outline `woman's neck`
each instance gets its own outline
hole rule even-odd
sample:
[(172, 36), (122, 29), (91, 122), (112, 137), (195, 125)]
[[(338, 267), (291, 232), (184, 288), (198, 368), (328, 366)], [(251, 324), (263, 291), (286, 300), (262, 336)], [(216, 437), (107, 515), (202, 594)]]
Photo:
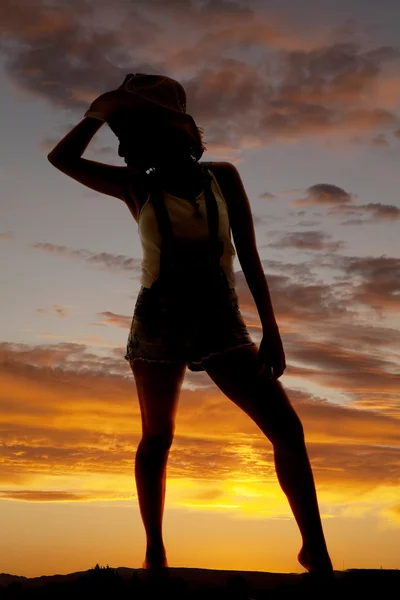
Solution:
[(165, 162), (155, 168), (161, 177), (166, 180), (172, 180), (179, 181), (185, 178), (191, 178), (199, 174), (201, 168), (198, 162), (190, 161), (192, 162), (184, 162), (180, 162), (172, 163)]
[(163, 185), (168, 191), (177, 192), (181, 191), (184, 193), (200, 192), (202, 188), (201, 173), (201, 168), (198, 162), (193, 162), (190, 164), (186, 163), (184, 164), (164, 165), (156, 170)]

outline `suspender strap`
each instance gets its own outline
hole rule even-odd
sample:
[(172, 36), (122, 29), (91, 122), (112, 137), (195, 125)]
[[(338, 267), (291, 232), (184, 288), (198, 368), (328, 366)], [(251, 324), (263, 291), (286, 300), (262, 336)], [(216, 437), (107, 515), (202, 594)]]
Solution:
[(219, 258), (223, 253), (223, 244), (218, 240), (219, 226), (219, 215), (218, 206), (213, 192), (211, 186), (211, 175), (207, 168), (203, 164), (202, 168), (203, 174), (203, 182), (205, 197), (210, 240), (213, 250), (215, 249)]
[(163, 191), (155, 171), (150, 173), (150, 200), (153, 206), (155, 213), (161, 238), (160, 267), (160, 273), (166, 273), (166, 267), (173, 256), (173, 238), (174, 238), (171, 224), (167, 209), (164, 202)]
[[(163, 191), (155, 170), (149, 174), (150, 190), (150, 198), (155, 212), (162, 243), (161, 248), (160, 265), (160, 269), (173, 257), (174, 245), (174, 237), (168, 211), (164, 202)], [(217, 201), (211, 187), (211, 176), (206, 165), (210, 163), (201, 163), (202, 176), (205, 198), (211, 251), (219, 257), (223, 255), (223, 241), (218, 239), (219, 227), (219, 217)]]
[(172, 228), (168, 212), (163, 199), (163, 191), (157, 178), (155, 172), (151, 175), (152, 181), (151, 179), (150, 199), (154, 207), (160, 233), (162, 240), (172, 240), (173, 236)]

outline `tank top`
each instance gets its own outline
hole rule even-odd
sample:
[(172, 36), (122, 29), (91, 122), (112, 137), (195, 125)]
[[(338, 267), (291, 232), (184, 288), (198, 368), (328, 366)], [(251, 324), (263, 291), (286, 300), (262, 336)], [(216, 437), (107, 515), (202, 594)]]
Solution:
[[(171, 223), (173, 233), (178, 239), (201, 241), (209, 239), (209, 233), (204, 191), (197, 196), (197, 201), (202, 218), (197, 218), (193, 215), (194, 211), (193, 203), (186, 199), (177, 197), (163, 190), (163, 198)], [(155, 212), (148, 193), (147, 198), (140, 211), (137, 219), (139, 236), (143, 253), (140, 284), (149, 289), (157, 279), (160, 271), (160, 260), (161, 238)], [(220, 259), (220, 264), (224, 271), (230, 287), (234, 288), (236, 283), (233, 265), (233, 261), (236, 254), (231, 238), (231, 232), (227, 204), (216, 179), (213, 173), (209, 170), (211, 177), (211, 185), (217, 203), (219, 215), (219, 239), (223, 240), (224, 246), (224, 252)], [(181, 273), (183, 279), (186, 273)]]

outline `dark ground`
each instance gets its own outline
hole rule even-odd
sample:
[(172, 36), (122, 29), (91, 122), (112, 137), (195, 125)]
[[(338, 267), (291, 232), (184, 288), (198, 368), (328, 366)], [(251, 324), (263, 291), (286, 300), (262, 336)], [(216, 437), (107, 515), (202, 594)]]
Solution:
[(400, 570), (351, 570), (335, 572), (335, 583), (315, 582), (307, 575), (244, 571), (229, 571), (170, 567), (168, 576), (154, 581), (147, 579), (144, 571), (140, 569), (102, 567), (97, 564), (92, 570), (62, 575), (57, 575), (28, 578), (0, 573), (0, 599), (30, 598), (35, 599), (58, 599), (67, 598), (72, 600), (105, 598), (118, 600), (150, 598), (183, 599), (206, 599), (253, 600), (286, 598), (313, 599), (338, 598), (342, 600), (353, 598), (373, 599), (395, 598), (400, 589)]

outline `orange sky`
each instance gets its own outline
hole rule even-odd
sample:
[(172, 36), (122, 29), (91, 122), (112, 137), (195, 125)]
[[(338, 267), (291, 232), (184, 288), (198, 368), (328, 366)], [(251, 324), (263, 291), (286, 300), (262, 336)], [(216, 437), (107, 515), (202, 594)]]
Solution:
[[(46, 153), (79, 121), (95, 96), (119, 85), (127, 72), (160, 72), (179, 79), (188, 91), (188, 110), (203, 129), (208, 148), (202, 160), (233, 161), (241, 174), (253, 211), (257, 242), (286, 352), (287, 369), (281, 380), (302, 419), (315, 476), (326, 537), (335, 568), (399, 568), (400, 528), (399, 473), (399, 368), (400, 288), (398, 166), (400, 151), (400, 85), (396, 2), (385, 0), (376, 5), (357, 0), (322, 3), (306, 0), (299, 9), (293, 2), (241, 4), (217, 0), (212, 3), (137, 1), (131, 12), (118, 0), (108, 6), (69, 0), (52, 10), (42, 1), (5, 0), (0, 7), (0, 109), (7, 116), (0, 145), (0, 275), (1, 285), (0, 344), (0, 571), (30, 576), (86, 570), (97, 563), (138, 568), (144, 559), (145, 538), (136, 496), (134, 460), (141, 429), (135, 381), (123, 356), (140, 283), (141, 250), (136, 225), (123, 201), (89, 191), (48, 164)], [(300, 572), (296, 558), (301, 538), (274, 472), (271, 446), (251, 420), (226, 398), (205, 374), (187, 371), (181, 396), (174, 441), (169, 458), (164, 533), (170, 566)], [(240, 308), (253, 340), (260, 343), (260, 320), (237, 258), (235, 268)], [(103, 126), (84, 155), (96, 161), (122, 165), (112, 131)]]
[[(141, 431), (135, 384), (129, 375), (112, 375), (84, 368), (85, 356), (77, 345), (65, 343), (64, 348), (17, 350), (7, 343), (2, 346), (3, 371), (0, 379), (2, 399), (1, 428), (5, 437), (2, 453), (1, 507), (3, 538), (0, 557), (3, 571), (28, 575), (86, 569), (97, 561), (104, 564), (140, 567), (145, 539), (140, 519), (133, 477), (134, 455)], [(169, 459), (165, 527), (165, 536), (171, 566), (184, 566), (281, 571), (301, 571), (294, 559), (301, 541), (285, 498), (276, 481), (270, 445), (252, 421), (210, 384), (206, 389), (182, 390), (176, 435)], [(308, 393), (287, 387), (304, 423), (310, 455), (312, 459), (326, 535), (335, 567), (375, 567), (396, 568), (400, 515), (396, 474), (398, 423), (389, 409), (379, 412), (338, 405)], [(81, 369), (56, 367), (68, 357), (71, 365), (79, 352)], [(292, 379), (290, 366), (282, 381), (290, 387)]]

